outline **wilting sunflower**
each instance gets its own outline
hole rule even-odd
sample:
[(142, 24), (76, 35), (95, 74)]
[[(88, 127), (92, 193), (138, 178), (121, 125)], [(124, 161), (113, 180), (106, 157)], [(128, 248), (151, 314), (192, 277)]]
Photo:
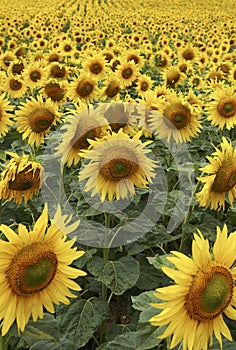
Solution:
[(132, 139), (120, 129), (117, 133), (113, 133), (104, 137), (103, 139), (94, 141), (92, 140), (88, 140), (93, 148), (80, 152), (80, 156), (91, 160), (80, 172), (79, 177), (79, 182), (88, 179), (85, 188), (85, 192), (92, 190), (91, 197), (98, 193), (101, 194), (101, 201), (104, 201), (107, 195), (109, 201), (113, 201), (114, 196), (117, 200), (127, 198), (130, 194), (135, 196), (135, 187), (142, 188), (146, 188), (155, 176), (154, 168), (156, 167), (156, 163), (147, 156), (150, 150), (144, 148), (151, 142), (146, 142), (142, 143), (140, 140), (141, 132), (135, 135)]
[(211, 123), (212, 125), (217, 126), (222, 130), (225, 126), (229, 130), (235, 126), (236, 122), (236, 93), (234, 87), (225, 87), (222, 89), (217, 89), (211, 93), (210, 97), (210, 101), (206, 105), (206, 113), (209, 113), (209, 116), (207, 118)]
[(121, 129), (126, 133), (133, 136), (136, 134), (137, 130), (137, 121), (135, 117), (134, 108), (134, 104), (127, 102), (114, 102), (110, 103), (106, 103), (99, 105), (99, 113), (105, 117), (110, 126), (112, 131), (117, 132)]
[(205, 184), (204, 185), (201, 191), (196, 194), (199, 204), (199, 206), (208, 208), (209, 207), (214, 210), (218, 210), (225, 209), (225, 197), (228, 193), (228, 198), (231, 206), (233, 206), (233, 203), (236, 196), (236, 148), (233, 148), (231, 142), (224, 137), (223, 136), (221, 146), (221, 150), (215, 147), (216, 151), (212, 155), (211, 157), (207, 157), (210, 163), (204, 167), (199, 169), (202, 171), (209, 174), (208, 176), (202, 176), (197, 179)]
[(109, 127), (107, 120), (100, 115), (99, 108), (95, 109), (92, 105), (87, 107), (85, 104), (82, 104), (79, 110), (74, 111), (74, 115), (70, 115), (61, 129), (65, 131), (62, 137), (62, 142), (57, 148), (56, 155), (62, 155), (62, 163), (66, 163), (69, 168), (72, 164), (76, 165), (79, 161), (81, 157), (80, 158), (79, 152), (84, 149), (86, 149), (90, 146), (89, 139), (95, 139), (101, 138), (108, 133)]
[(235, 287), (236, 273), (236, 268), (232, 267), (236, 258), (236, 231), (232, 233), (227, 237), (228, 232), (226, 224), (221, 231), (218, 226), (216, 240), (211, 253), (209, 250), (209, 241), (203, 237), (202, 233), (198, 229), (198, 234), (194, 234), (194, 239), (192, 243), (192, 258), (176, 251), (172, 251), (173, 257), (166, 257), (176, 268), (163, 267), (163, 272), (176, 282), (169, 286), (157, 289), (154, 295), (164, 302), (154, 303), (151, 305), (162, 310), (158, 315), (154, 316), (149, 320), (152, 325), (156, 326), (169, 325), (159, 338), (165, 338), (172, 335), (170, 350), (182, 341), (182, 350), (207, 350), (209, 341), (211, 346), (213, 341), (213, 333), (218, 341), (222, 350), (222, 335), (231, 341), (232, 339), (230, 332), (223, 318), (223, 314), (236, 321), (236, 291)]
[(11, 112), (13, 110), (13, 106), (11, 106), (9, 101), (7, 99), (5, 94), (1, 94), (0, 97), (0, 136), (5, 136), (8, 131), (8, 127), (13, 125), (14, 123), (11, 119), (11, 114), (8, 112)]
[(172, 139), (177, 143), (181, 143), (189, 141), (193, 137), (197, 135), (201, 131), (200, 114), (199, 109), (189, 103), (185, 97), (172, 92), (165, 96), (165, 98), (159, 99), (157, 103), (158, 110), (157, 112), (153, 111), (152, 115), (150, 117), (150, 129), (161, 139), (166, 139), (168, 143)]
[[(61, 302), (68, 305), (70, 302), (68, 298), (76, 297), (69, 289), (80, 291), (81, 287), (73, 280), (78, 277), (87, 275), (83, 271), (69, 266), (73, 261), (81, 257), (85, 251), (78, 251), (72, 247), (75, 241), (67, 239), (62, 226), (57, 224), (58, 220), (58, 212), (57, 215), (57, 220), (52, 220), (51, 225), (48, 226), (48, 216), (47, 205), (45, 205), (41, 215), (35, 223), (33, 229), (29, 230), (21, 223), (18, 227), (18, 234), (9, 227), (5, 225), (0, 225), (0, 230), (6, 237), (8, 241), (0, 240), (0, 256), (1, 260), (0, 275), (1, 290), (0, 311), (0, 319), (2, 319), (2, 335), (5, 335), (15, 320), (19, 331), (24, 331), (31, 315), (34, 322), (39, 318), (43, 318), (44, 312), (43, 308), (52, 313), (55, 312), (53, 304), (58, 304)], [(75, 230), (79, 222), (72, 224), (70, 232)], [(62, 216), (60, 221), (65, 220)]]
[(74, 80), (70, 82), (67, 94), (67, 97), (71, 100), (76, 103), (80, 103), (80, 101), (82, 101), (88, 103), (92, 103), (95, 98), (97, 97), (98, 93), (97, 83), (96, 80), (86, 73), (87, 74), (82, 74), (78, 77), (73, 79)]
[(7, 153), (12, 157), (1, 174), (0, 183), (0, 197), (9, 201), (13, 198), (16, 203), (20, 203), (24, 200), (25, 203), (29, 201), (39, 190), (41, 187), (43, 176), (43, 169), (42, 165), (38, 162), (29, 160), (29, 155), (20, 156), (11, 152)]
[(18, 110), (15, 111), (16, 116), (15, 118), (18, 132), (23, 133), (22, 138), (24, 139), (28, 138), (28, 144), (31, 145), (35, 144), (38, 148), (44, 139), (44, 136), (48, 134), (52, 125), (55, 125), (58, 120), (58, 111), (54, 103), (48, 99), (44, 102), (42, 97), (40, 94), (37, 99), (33, 98), (29, 99), (26, 103), (22, 103)]

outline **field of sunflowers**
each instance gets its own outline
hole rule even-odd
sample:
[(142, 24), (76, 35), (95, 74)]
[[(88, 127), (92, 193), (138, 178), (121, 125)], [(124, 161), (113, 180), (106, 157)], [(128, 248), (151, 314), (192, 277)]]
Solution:
[(236, 344), (236, 132), (236, 11), (234, 1), (203, 0), (123, 0), (56, 0), (52, 1), (36, 0), (2, 0), (0, 16), (0, 344), (0, 350), (181, 350), (236, 350)]

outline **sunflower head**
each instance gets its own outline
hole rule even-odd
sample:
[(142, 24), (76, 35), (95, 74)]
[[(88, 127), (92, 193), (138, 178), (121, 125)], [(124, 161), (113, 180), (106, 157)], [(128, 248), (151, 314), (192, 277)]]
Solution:
[(170, 121), (174, 128), (178, 129), (182, 129), (186, 127), (189, 123), (191, 119), (191, 113), (190, 109), (186, 106), (180, 103), (172, 103), (174, 104), (170, 104), (164, 111), (164, 116)]

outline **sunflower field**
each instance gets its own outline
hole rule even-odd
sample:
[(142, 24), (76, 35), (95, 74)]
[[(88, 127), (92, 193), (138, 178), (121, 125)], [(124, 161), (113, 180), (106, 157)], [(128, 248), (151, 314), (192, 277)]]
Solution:
[(0, 325), (0, 350), (204, 350), (236, 350), (236, 115), (236, 9), (234, 0), (148, 0), (53, 0), (2, 0), (0, 16)]

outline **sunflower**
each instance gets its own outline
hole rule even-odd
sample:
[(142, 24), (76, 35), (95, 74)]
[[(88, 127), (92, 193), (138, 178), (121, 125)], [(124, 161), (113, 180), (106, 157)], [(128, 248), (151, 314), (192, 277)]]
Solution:
[(138, 94), (140, 97), (145, 96), (147, 92), (151, 90), (153, 84), (153, 80), (148, 75), (144, 74), (143, 74), (139, 76), (137, 80), (137, 85), (136, 90)]
[(35, 144), (38, 148), (44, 139), (44, 136), (48, 134), (52, 125), (55, 125), (58, 120), (57, 111), (55, 104), (48, 99), (44, 102), (42, 97), (40, 94), (37, 99), (33, 98), (29, 99), (26, 103), (22, 103), (18, 110), (15, 111), (16, 116), (15, 118), (17, 126), (17, 131), (23, 134), (22, 137), (24, 139), (28, 138), (28, 144), (31, 145)]
[(211, 93), (210, 98), (210, 102), (206, 106), (206, 113), (209, 113), (209, 116), (207, 118), (211, 123), (212, 125), (217, 126), (222, 130), (225, 126), (229, 130), (235, 126), (236, 122), (236, 93), (234, 87), (225, 87), (222, 89), (217, 89)]
[(168, 326), (160, 338), (165, 338), (172, 335), (170, 350), (182, 341), (182, 350), (204, 350), (208, 349), (208, 341), (212, 346), (213, 332), (218, 341), (222, 350), (222, 335), (231, 341), (232, 339), (230, 332), (223, 318), (223, 314), (236, 321), (236, 291), (235, 287), (236, 273), (236, 268), (232, 267), (236, 258), (235, 252), (236, 248), (236, 231), (228, 235), (227, 225), (224, 225), (223, 229), (217, 228), (216, 240), (211, 253), (209, 250), (209, 241), (205, 239), (200, 231), (194, 234), (194, 239), (192, 243), (192, 258), (176, 251), (172, 251), (173, 257), (166, 257), (176, 268), (163, 267), (163, 272), (175, 281), (174, 285), (169, 286), (157, 289), (154, 295), (159, 299), (165, 301), (160, 303), (153, 303), (152, 306), (162, 310), (159, 314), (154, 316), (149, 320), (152, 325), (156, 326), (160, 326), (168, 324)]
[[(76, 297), (69, 289), (80, 291), (81, 287), (76, 282), (72, 280), (80, 276), (85, 276), (86, 273), (76, 268), (69, 266), (73, 261), (81, 257), (85, 253), (72, 248), (75, 240), (68, 240), (60, 225), (57, 225), (58, 219), (58, 212), (57, 215), (57, 220), (52, 220), (51, 225), (48, 225), (48, 212), (46, 204), (42, 213), (35, 223), (33, 228), (29, 231), (23, 224), (19, 224), (18, 229), (18, 234), (9, 227), (2, 224), (0, 227), (1, 232), (5, 235), (8, 241), (0, 240), (0, 254), (2, 263), (0, 269), (0, 281), (2, 289), (0, 304), (0, 319), (2, 319), (2, 335), (6, 334), (15, 320), (19, 331), (24, 331), (31, 315), (34, 322), (39, 318), (43, 318), (44, 313), (43, 308), (52, 313), (55, 312), (53, 304), (58, 304), (61, 302), (68, 305), (70, 302), (68, 298)], [(78, 225), (78, 222), (71, 226), (71, 230), (75, 230)], [(60, 219), (63, 221), (64, 217)]]
[(136, 64), (132, 61), (126, 62), (128, 61), (123, 60), (119, 66), (118, 64), (118, 67), (116, 71), (116, 76), (117, 78), (120, 82), (122, 88), (130, 87), (137, 78), (138, 74), (138, 70)]
[(87, 106), (83, 104), (80, 106), (80, 110), (75, 110), (74, 115), (70, 115), (66, 120), (66, 122), (61, 129), (65, 131), (63, 135), (61, 144), (57, 147), (56, 151), (56, 155), (62, 155), (62, 164), (67, 163), (68, 168), (73, 164), (75, 165), (79, 162), (80, 158), (79, 152), (84, 149), (86, 149), (90, 146), (89, 139), (101, 138), (107, 134), (109, 129), (109, 126), (106, 119), (102, 117), (98, 107), (96, 109), (92, 106)]
[(161, 71), (162, 78), (164, 81), (164, 85), (169, 88), (172, 88), (182, 84), (184, 81), (185, 77), (184, 73), (180, 71), (178, 67), (174, 66), (171, 66), (166, 68)]
[(69, 73), (67, 68), (66, 65), (55, 62), (49, 65), (49, 77), (57, 79), (67, 79), (69, 77)]
[(29, 161), (29, 155), (20, 156), (11, 152), (7, 153), (12, 157), (1, 174), (0, 185), (0, 197), (9, 201), (13, 198), (16, 203), (21, 203), (23, 199), (25, 203), (27, 202), (38, 192), (41, 187), (43, 175), (43, 168), (41, 164), (35, 161)]
[(201, 191), (196, 194), (199, 206), (208, 208), (209, 207), (214, 210), (220, 210), (221, 208), (225, 209), (225, 196), (227, 192), (228, 198), (231, 206), (233, 206), (233, 203), (236, 196), (236, 148), (233, 148), (231, 142), (224, 137), (223, 136), (221, 146), (221, 150), (215, 147), (216, 151), (211, 155), (214, 157), (207, 157), (210, 163), (204, 167), (199, 169), (202, 171), (209, 174), (208, 176), (203, 176), (198, 178), (204, 185)]
[(127, 102), (114, 102), (106, 104), (106, 103), (99, 105), (99, 110), (100, 114), (104, 116), (110, 126), (111, 130), (115, 132), (117, 132), (121, 129), (126, 133), (133, 136), (136, 134), (137, 130), (137, 121), (134, 115), (134, 104)]
[(107, 63), (105, 58), (103, 54), (101, 53), (96, 53), (96, 52), (91, 55), (89, 55), (86, 57), (84, 59), (82, 63), (84, 70), (90, 74), (91, 74), (91, 76), (97, 80), (99, 80), (105, 77), (106, 73), (106, 67)]
[(106, 79), (104, 83), (105, 83), (105, 85), (99, 92), (99, 99), (104, 100), (119, 100), (120, 95), (119, 93), (121, 89), (121, 86), (119, 80), (114, 77), (114, 75), (112, 75)]
[(63, 80), (64, 81), (60, 81), (53, 79), (49, 79), (43, 87), (43, 88), (42, 92), (46, 99), (49, 100), (50, 100), (57, 105), (61, 105), (62, 104), (66, 101), (67, 97), (67, 92), (68, 86), (67, 81)]
[(0, 97), (0, 136), (5, 136), (8, 131), (8, 127), (13, 125), (14, 123), (11, 119), (11, 114), (8, 112), (11, 112), (13, 110), (13, 106), (11, 106), (9, 101), (7, 99), (5, 94), (1, 94)]
[(151, 115), (149, 120), (150, 124), (150, 129), (161, 139), (167, 139), (167, 143), (172, 139), (177, 143), (181, 143), (189, 141), (193, 137), (199, 133), (201, 129), (200, 117), (200, 113), (199, 109), (190, 104), (184, 96), (171, 92), (163, 98), (158, 100), (157, 106), (158, 110), (157, 112), (153, 111), (152, 115)]
[(38, 87), (42, 85), (46, 80), (48, 76), (48, 70), (44, 65), (43, 67), (40, 61), (36, 61), (27, 65), (24, 69), (24, 71), (22, 75), (23, 79), (27, 85), (28, 86), (31, 88)]
[(77, 102), (84, 101), (82, 102), (92, 103), (94, 99), (98, 96), (98, 91), (97, 84), (96, 80), (86, 73), (80, 75), (80, 76), (75, 78), (70, 82), (67, 93), (67, 97), (71, 100), (76, 103)]
[(3, 83), (4, 85), (4, 91), (6, 91), (11, 98), (20, 98), (25, 95), (25, 94), (27, 90), (27, 86), (23, 80), (23, 79), (17, 77), (13, 75), (9, 75), (7, 78), (6, 76)]
[(137, 133), (132, 139), (120, 129), (117, 133), (113, 133), (100, 140), (88, 140), (92, 147), (93, 148), (80, 152), (80, 156), (91, 160), (80, 172), (79, 177), (79, 182), (88, 179), (85, 188), (85, 192), (92, 190), (91, 197), (98, 193), (101, 194), (101, 201), (104, 201), (107, 195), (109, 201), (113, 201), (114, 196), (117, 200), (126, 198), (130, 195), (135, 195), (135, 186), (139, 188), (147, 188), (148, 183), (151, 183), (155, 175), (154, 169), (156, 166), (155, 162), (146, 155), (151, 151), (144, 148), (151, 142), (146, 142), (142, 143), (139, 139), (141, 135), (141, 132)]

